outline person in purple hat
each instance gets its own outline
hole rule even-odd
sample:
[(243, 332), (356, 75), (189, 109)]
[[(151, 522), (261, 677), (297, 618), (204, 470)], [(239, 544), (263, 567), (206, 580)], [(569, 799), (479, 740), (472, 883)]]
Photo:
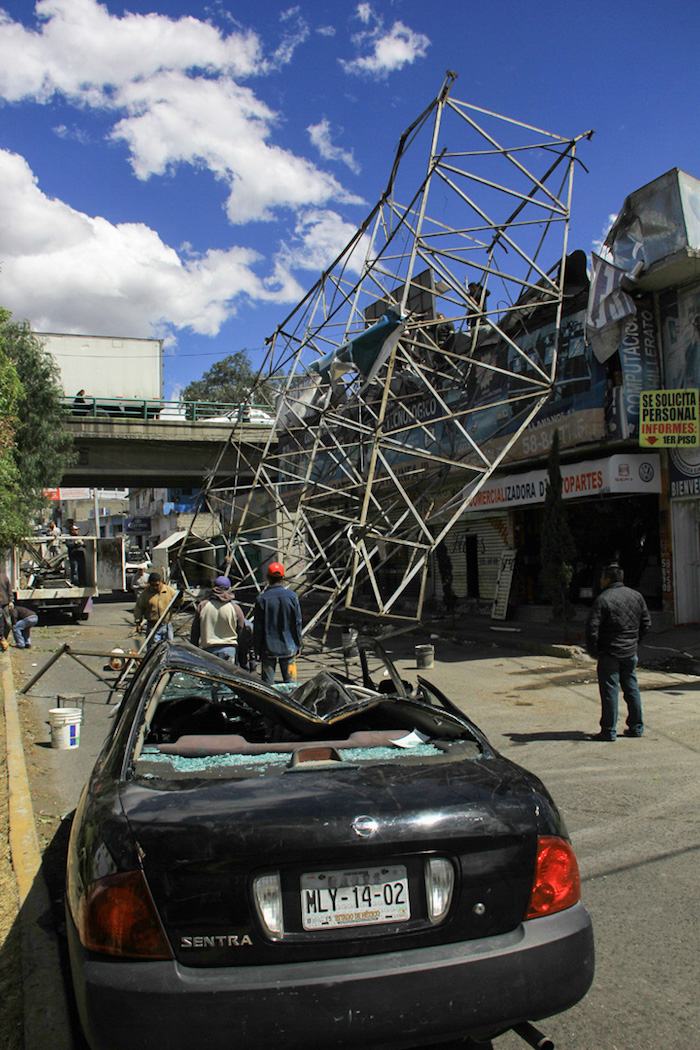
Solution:
[(230, 579), (225, 576), (218, 576), (215, 581), (209, 596), (197, 605), (191, 629), (190, 639), (192, 643), (220, 658), (236, 663), (240, 643), (248, 629), (243, 612), (240, 607), (234, 600)]

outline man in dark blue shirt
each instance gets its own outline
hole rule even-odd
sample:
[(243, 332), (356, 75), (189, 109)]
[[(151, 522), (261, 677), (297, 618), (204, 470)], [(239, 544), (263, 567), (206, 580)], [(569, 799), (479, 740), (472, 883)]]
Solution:
[(650, 616), (642, 594), (623, 585), (623, 571), (616, 565), (609, 565), (603, 571), (601, 577), (602, 592), (594, 601), (586, 626), (586, 644), (588, 652), (598, 660), (597, 670), (602, 710), (599, 733), (592, 739), (615, 742), (617, 733), (618, 694), (620, 685), (628, 708), (627, 726), (624, 735), (630, 737), (641, 737), (644, 730), (641, 701), (636, 673), (638, 643), (651, 626)]
[(268, 588), (257, 597), (254, 609), (253, 645), (261, 661), (261, 677), (266, 684), (273, 685), (277, 661), (284, 682), (291, 682), (290, 664), (302, 645), (302, 621), (300, 605), (296, 594), (284, 586), (285, 569), (279, 562), (273, 562), (267, 567)]

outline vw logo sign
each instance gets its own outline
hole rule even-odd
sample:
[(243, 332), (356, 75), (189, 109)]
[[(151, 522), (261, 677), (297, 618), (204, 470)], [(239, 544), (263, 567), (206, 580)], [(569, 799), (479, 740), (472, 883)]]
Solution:
[(655, 472), (652, 464), (646, 461), (640, 465), (639, 472), (640, 479), (644, 482), (648, 482), (653, 480)]
[(362, 815), (355, 818), (352, 823), (352, 827), (356, 834), (361, 837), (370, 837), (376, 833), (379, 827), (378, 823), (373, 817), (366, 815)]

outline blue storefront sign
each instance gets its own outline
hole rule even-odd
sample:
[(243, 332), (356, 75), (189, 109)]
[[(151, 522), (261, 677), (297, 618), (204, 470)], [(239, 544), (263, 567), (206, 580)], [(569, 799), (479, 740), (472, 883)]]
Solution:
[(151, 531), (151, 517), (135, 517), (126, 519), (126, 533), (132, 535), (150, 535)]
[(652, 302), (649, 297), (640, 297), (635, 314), (622, 322), (622, 331), (619, 353), (624, 384), (622, 394), (628, 435), (633, 436), (639, 434), (639, 415), (640, 393), (645, 390), (656, 390), (660, 383), (660, 366)]

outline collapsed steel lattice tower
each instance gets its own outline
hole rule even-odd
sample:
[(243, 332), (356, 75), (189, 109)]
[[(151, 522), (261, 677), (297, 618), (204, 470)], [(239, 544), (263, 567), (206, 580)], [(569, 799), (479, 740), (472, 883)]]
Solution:
[[(567, 276), (567, 241), (577, 143), (591, 132), (568, 139), (489, 112), (451, 97), (455, 76), (449, 73), (437, 98), (401, 137), (386, 191), (344, 250), (273, 334), (259, 379), (276, 384), (275, 422), (251, 484), (220, 478), (215, 470), (205, 486), (203, 508), (227, 522), (227, 568), (241, 600), (252, 599), (263, 585), (265, 566), (272, 560), (284, 561), (292, 582), (316, 610), (305, 629), (328, 624), (338, 608), (417, 619), (421, 616), (430, 559), (491, 474), (508, 455), (556, 387), (558, 347)], [(415, 153), (428, 159), (416, 181)], [(540, 334), (530, 338), (535, 314)], [(550, 320), (542, 340), (542, 318)], [(230, 439), (238, 445), (237, 426)]]

